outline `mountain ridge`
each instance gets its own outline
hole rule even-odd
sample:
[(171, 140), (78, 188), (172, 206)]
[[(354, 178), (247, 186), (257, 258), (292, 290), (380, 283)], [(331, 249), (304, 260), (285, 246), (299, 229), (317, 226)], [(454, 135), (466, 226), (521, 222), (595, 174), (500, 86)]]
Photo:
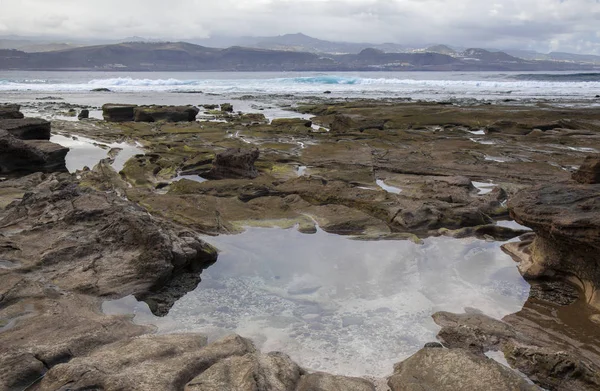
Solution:
[(0, 50), (0, 69), (43, 70), (117, 70), (140, 71), (378, 71), (421, 71), (425, 70), (438, 71), (490, 71), (591, 70), (592, 68), (566, 62), (562, 63), (549, 61), (525, 60), (500, 52), (491, 52), (483, 49), (473, 48), (454, 55), (430, 52), (389, 52), (376, 48), (365, 48), (357, 54), (330, 54), (238, 46), (234, 46), (224, 49), (207, 47), (187, 42), (127, 42), (116, 44), (85, 46), (45, 52), (28, 53), (23, 51), (6, 49)]

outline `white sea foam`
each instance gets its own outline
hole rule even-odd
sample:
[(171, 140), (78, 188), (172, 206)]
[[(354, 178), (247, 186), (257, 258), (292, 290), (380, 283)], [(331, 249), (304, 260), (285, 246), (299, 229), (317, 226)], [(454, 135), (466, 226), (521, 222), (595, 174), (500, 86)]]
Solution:
[(356, 75), (336, 74), (312, 74), (296, 77), (280, 77), (281, 73), (271, 73), (258, 75), (243, 73), (221, 73), (217, 74), (203, 73), (172, 73), (164, 72), (154, 75), (147, 73), (110, 74), (112, 77), (98, 77), (98, 74), (90, 73), (73, 77), (55, 73), (46, 78), (36, 76), (37, 72), (28, 72), (29, 77), (23, 77), (23, 72), (17, 78), (3, 71), (0, 75), (0, 91), (61, 92), (86, 92), (98, 88), (107, 88), (115, 92), (169, 92), (202, 91), (208, 93), (265, 94), (316, 94), (328, 90), (349, 96), (370, 94), (376, 96), (407, 96), (431, 99), (442, 99), (456, 97), (495, 98), (518, 97), (540, 97), (570, 99), (594, 97), (600, 89), (600, 81), (528, 80), (518, 80), (497, 74), (493, 76), (475, 73), (465, 74), (441, 73), (430, 74), (402, 72), (380, 74), (373, 72)]

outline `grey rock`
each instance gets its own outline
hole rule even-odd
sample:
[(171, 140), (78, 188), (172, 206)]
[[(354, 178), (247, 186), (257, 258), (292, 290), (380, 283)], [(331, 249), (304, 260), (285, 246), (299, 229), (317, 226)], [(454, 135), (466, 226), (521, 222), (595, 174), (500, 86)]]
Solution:
[(70, 149), (45, 140), (22, 140), (18, 139), (8, 132), (4, 130), (0, 129), (0, 173), (30, 173), (39, 171), (44, 172), (63, 172), (67, 171), (65, 164), (65, 157)]
[(50, 140), (51, 124), (47, 120), (36, 118), (25, 118), (23, 119), (0, 119), (0, 129), (4, 129), (16, 137), (23, 140)]
[(214, 365), (186, 385), (185, 391), (210, 391), (214, 390), (227, 391), (254, 391), (258, 390), (281, 391), (294, 390), (303, 372), (287, 355), (280, 353), (271, 353), (267, 354), (248, 354), (244, 356), (236, 356), (225, 359)]
[(253, 163), (259, 158), (259, 149), (244, 150), (237, 148), (230, 148), (223, 152), (217, 154), (213, 162), (211, 170), (202, 176), (208, 179), (244, 178), (254, 178), (258, 176), (258, 172)]
[(220, 110), (223, 112), (233, 112), (233, 105), (229, 103), (222, 103), (220, 106)]
[(325, 373), (313, 373), (302, 377), (295, 391), (375, 391), (375, 385), (365, 379), (352, 377), (337, 376)]
[(520, 376), (509, 369), (482, 355), (477, 355), (462, 349), (452, 349), (424, 348), (406, 360), (394, 366), (394, 374), (388, 379), (388, 385), (392, 391), (441, 391), (474, 390), (500, 391), (513, 390), (527, 391), (540, 390), (536, 386), (529, 384)]
[(159, 288), (182, 270), (200, 272), (202, 268), (214, 262), (217, 256), (216, 250), (198, 238), (194, 232), (178, 229), (171, 224), (151, 217), (144, 209), (112, 193), (107, 193), (79, 187), (70, 176), (53, 174), (23, 197), (22, 201), (9, 205), (0, 216), (0, 227), (20, 227), (9, 231), (0, 229), (0, 254), (2, 258), (19, 262), (24, 269), (34, 268), (36, 272), (66, 290), (103, 296), (114, 295), (142, 294)]
[(20, 111), (20, 105), (14, 104), (0, 104), (0, 119), (20, 119), (24, 118), (24, 116)]
[(134, 108), (134, 121), (139, 122), (155, 122), (159, 121), (176, 122), (190, 122), (195, 120), (199, 110), (197, 107), (191, 106), (141, 106)]
[(80, 120), (84, 119), (88, 119), (89, 117), (89, 110), (87, 109), (82, 109), (78, 115), (78, 119)]
[(580, 167), (572, 176), (573, 180), (583, 184), (596, 184), (600, 183), (600, 156), (593, 156), (589, 155), (591, 156), (587, 156), (583, 163)]
[(223, 359), (234, 356), (242, 356), (256, 351), (251, 342), (236, 335), (228, 337), (206, 346), (206, 337), (199, 334), (189, 333), (188, 334), (146, 335), (114, 343), (98, 349), (88, 356), (73, 359), (67, 363), (54, 366), (46, 375), (40, 385), (41, 389), (60, 389), (64, 384), (69, 384), (70, 389), (87, 389), (157, 391), (176, 390), (184, 389), (185, 384)]
[(123, 104), (106, 104), (102, 106), (103, 116), (104, 120), (110, 122), (126, 122), (134, 120), (134, 110), (137, 105)]

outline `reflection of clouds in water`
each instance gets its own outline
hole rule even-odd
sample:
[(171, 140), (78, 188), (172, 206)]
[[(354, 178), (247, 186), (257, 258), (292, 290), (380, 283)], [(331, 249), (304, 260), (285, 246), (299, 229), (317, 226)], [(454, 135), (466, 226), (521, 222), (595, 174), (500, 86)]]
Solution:
[(513, 261), (498, 248), (500, 244), (472, 239), (428, 238), (421, 246), (409, 241), (358, 241), (320, 231), (312, 236), (289, 230), (252, 228), (240, 235), (211, 238), (207, 239), (221, 250), (218, 262), (205, 271), (199, 287), (177, 302), (166, 318), (152, 320), (147, 315), (136, 320), (157, 324), (162, 332), (197, 331), (208, 333), (213, 339), (233, 331), (254, 340), (265, 351), (280, 350), (289, 354), (302, 365), (312, 369), (355, 375), (385, 375), (390, 373), (392, 365), (418, 350), (424, 343), (434, 340), (438, 329), (431, 319), (431, 314), (440, 310), (462, 312), (465, 307), (473, 307), (498, 318), (519, 310), (527, 297), (528, 286), (521, 278)]
[(113, 162), (112, 167), (118, 172), (122, 170), (126, 161), (137, 154), (142, 154), (143, 150), (138, 146), (125, 143), (105, 143), (80, 136), (73, 137), (69, 137), (53, 134), (50, 141), (61, 145), (70, 148), (65, 160), (67, 168), (71, 173), (86, 166), (92, 168), (101, 160), (107, 158), (109, 150), (113, 148), (118, 148), (118, 152)]

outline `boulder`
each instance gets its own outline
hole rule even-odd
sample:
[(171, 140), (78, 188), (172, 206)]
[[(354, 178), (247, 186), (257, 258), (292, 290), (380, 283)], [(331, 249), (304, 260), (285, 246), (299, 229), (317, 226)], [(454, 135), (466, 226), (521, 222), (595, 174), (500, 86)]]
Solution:
[(118, 342), (103, 347), (86, 356), (73, 359), (67, 363), (57, 365), (50, 369), (40, 384), (40, 389), (57, 390), (68, 383), (70, 389), (83, 389), (157, 391), (182, 390), (188, 382), (220, 361), (228, 357), (244, 355), (256, 351), (251, 342), (238, 336), (231, 336), (207, 346), (206, 336), (192, 333), (185, 334), (147, 335)]
[(50, 140), (51, 126), (50, 122), (43, 119), (35, 118), (27, 118), (25, 119), (6, 119), (0, 120), (0, 129), (3, 129), (7, 131), (17, 138), (25, 140)]
[(0, 105), (0, 119), (20, 119), (24, 118), (24, 116), (20, 111), (20, 106), (16, 104), (2, 104), (4, 105)]
[(0, 216), (0, 227), (12, 227), (0, 230), (0, 259), (18, 263), (23, 269), (33, 269), (30, 274), (39, 275), (64, 290), (100, 296), (143, 295), (152, 290), (158, 290), (174, 277), (186, 271), (200, 274), (202, 269), (216, 260), (217, 254), (215, 249), (201, 240), (196, 233), (178, 228), (172, 224), (151, 217), (143, 208), (114, 194), (81, 187), (73, 181), (71, 176), (54, 174), (24, 195), (21, 201), (9, 205)]
[(583, 291), (588, 303), (600, 309), (600, 261), (597, 256), (600, 249), (600, 184), (584, 185), (560, 184), (546, 184), (523, 190), (509, 200), (510, 215), (517, 222), (533, 229), (536, 235), (530, 246), (513, 254), (520, 262), (519, 269), (526, 278), (567, 278), (578, 284)]
[(585, 184), (596, 184), (600, 183), (600, 156), (590, 156), (592, 155), (586, 157), (583, 163), (579, 169), (572, 175), (572, 179), (580, 183)]
[(445, 391), (468, 390), (504, 391), (508, 390), (539, 391), (538, 387), (528, 383), (518, 374), (498, 363), (482, 355), (477, 355), (466, 350), (456, 349), (424, 348), (406, 360), (394, 366), (394, 374), (389, 378), (388, 383), (391, 391)]
[(61, 291), (47, 281), (37, 281), (23, 273), (0, 269), (0, 296), (2, 300), (0, 311), (0, 319), (10, 325), (0, 332), (0, 345), (2, 349), (0, 356), (0, 390), (24, 390), (40, 379), (53, 366), (66, 362), (75, 357), (84, 356), (101, 346), (145, 333), (150, 332), (149, 327), (132, 324), (128, 316), (106, 316), (98, 311), (98, 299), (87, 295), (79, 295)]
[(138, 105), (124, 104), (105, 104), (102, 106), (103, 116), (104, 120), (110, 122), (126, 122), (134, 120), (134, 110)]
[(89, 117), (89, 110), (87, 109), (82, 109), (78, 115), (78, 119), (80, 120), (84, 119), (88, 119)]
[[(540, 306), (538, 301), (532, 308), (533, 314), (529, 312), (527, 303), (522, 311), (505, 317), (502, 322), (477, 312), (458, 314), (439, 312), (434, 314), (433, 319), (441, 328), (438, 337), (444, 345), (454, 351), (464, 350), (483, 358), (482, 353), (496, 351), (503, 355), (510, 365), (529, 377), (533, 381), (548, 390), (573, 390), (592, 391), (600, 388), (600, 357), (595, 349), (590, 347), (596, 345), (579, 342), (574, 335), (564, 332), (565, 325), (550, 326), (544, 318), (540, 319)], [(480, 389), (475, 387), (466, 389)]]
[(376, 389), (372, 383), (364, 379), (351, 377), (337, 376), (325, 373), (314, 373), (302, 377), (295, 391), (375, 391)]
[(229, 103), (222, 103), (220, 106), (220, 110), (223, 112), (229, 112), (229, 113), (233, 112), (233, 105)]
[(252, 179), (258, 177), (258, 172), (254, 164), (259, 156), (259, 149), (244, 150), (237, 148), (230, 148), (223, 152), (217, 154), (213, 162), (212, 168), (208, 173), (203, 175), (206, 179), (248, 178)]
[(253, 353), (242, 356), (234, 356), (221, 361), (211, 367), (186, 385), (185, 391), (211, 391), (215, 390), (248, 391), (264, 390), (273, 391), (282, 391), (295, 390), (301, 375), (304, 371), (286, 355), (281, 353), (257, 354)]
[(0, 173), (30, 173), (39, 171), (44, 172), (56, 172), (67, 171), (65, 164), (65, 157), (70, 149), (45, 140), (22, 140), (18, 139), (8, 132), (4, 130), (0, 129)]
[(271, 121), (271, 125), (275, 127), (300, 127), (311, 128), (313, 121), (300, 118), (278, 118)]
[(134, 121), (139, 122), (154, 122), (161, 121), (172, 122), (195, 121), (196, 117), (199, 112), (199, 109), (193, 106), (156, 106), (142, 106), (134, 108)]
[(333, 119), (330, 125), (330, 131), (338, 133), (342, 133), (350, 131), (357, 127), (357, 123), (349, 116), (340, 114), (336, 114)]

